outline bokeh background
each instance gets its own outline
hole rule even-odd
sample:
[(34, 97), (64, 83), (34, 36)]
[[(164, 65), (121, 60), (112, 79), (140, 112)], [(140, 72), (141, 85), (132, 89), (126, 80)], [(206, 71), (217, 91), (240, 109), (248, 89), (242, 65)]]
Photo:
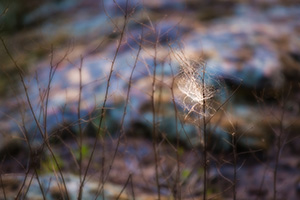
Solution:
[[(54, 178), (57, 171), (48, 150), (44, 148), (45, 140), (42, 133), (47, 133), (52, 148), (66, 177), (70, 199), (77, 199), (79, 177), (86, 166), (97, 134), (103, 135), (104, 139), (96, 145), (95, 155), (87, 172), (89, 178), (85, 186), (83, 199), (96, 198), (102, 170), (109, 171), (109, 164), (120, 137), (121, 141), (105, 188), (106, 199), (116, 199), (125, 184), (127, 192), (122, 193), (124, 199), (133, 199), (133, 194), (125, 182), (131, 179), (131, 187), (137, 197), (144, 199), (156, 199), (155, 162), (152, 144), (154, 129), (157, 134), (161, 191), (163, 198), (170, 199), (180, 198), (174, 189), (176, 182), (176, 164), (180, 163), (180, 177), (181, 199), (198, 198), (203, 192), (201, 154), (203, 143), (201, 125), (197, 119), (203, 115), (193, 105), (198, 102), (187, 100), (177, 84), (184, 66), (205, 66), (206, 86), (215, 92), (207, 104), (209, 113), (208, 140), (210, 160), (209, 181), (210, 185), (208, 193), (212, 199), (232, 199), (232, 185), (234, 165), (238, 166), (236, 187), (238, 199), (273, 199), (274, 171), (279, 171), (276, 175), (277, 199), (298, 199), (300, 194), (300, 161), (299, 157), (300, 103), (300, 5), (298, 1), (263, 0), (259, 1), (217, 0), (210, 1), (182, 0), (117, 0), (47, 0), (9, 1), (1, 0), (0, 32), (2, 41), (0, 49), (0, 159), (1, 187), (0, 198), (10, 198), (17, 194), (24, 180), (29, 192), (22, 194), (24, 198), (42, 198), (37, 176), (41, 179), (43, 186), (50, 188), (45, 195), (49, 199), (56, 199), (60, 193), (59, 178)], [(29, 99), (43, 131), (39, 130), (28, 104)], [(104, 100), (106, 113), (101, 128), (98, 127)], [(29, 174), (31, 168), (38, 169), (38, 173), (32, 173), (32, 181), (24, 175)], [(237, 163), (233, 162), (233, 149), (237, 150), (238, 156)], [(106, 161), (105, 166), (100, 155), (104, 150)], [(28, 100), (20, 76), (24, 78)], [(232, 138), (236, 138), (236, 145), (232, 145)], [(153, 79), (156, 87), (153, 94)], [(153, 110), (152, 100), (156, 103)], [(38, 156), (31, 155), (36, 151)], [(201, 76), (201, 67), (198, 72)]]

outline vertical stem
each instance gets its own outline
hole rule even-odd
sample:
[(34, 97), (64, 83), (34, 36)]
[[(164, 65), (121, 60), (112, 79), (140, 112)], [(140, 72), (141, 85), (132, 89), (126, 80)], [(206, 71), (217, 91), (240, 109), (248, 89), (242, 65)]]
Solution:
[(173, 67), (170, 67), (171, 69), (173, 79), (172, 80), (171, 88), (172, 100), (174, 107), (175, 126), (176, 132), (176, 159), (177, 165), (176, 176), (175, 190), (173, 193), (174, 193), (174, 198), (177, 199), (181, 200), (181, 186), (180, 169), (180, 162), (179, 147), (179, 143), (180, 137), (179, 139), (178, 125), (178, 121), (177, 117), (178, 115), (178, 111), (176, 105), (174, 91), (174, 85), (175, 81), (174, 74), (172, 68)]
[[(80, 183), (83, 181), (82, 178), (82, 148), (83, 136), (81, 122), (81, 104), (82, 86), (82, 69), (83, 59), (81, 56), (81, 60), (79, 70), (79, 91), (78, 108), (78, 113), (77, 111), (78, 117), (79, 135), (79, 173)], [(78, 196), (78, 200), (81, 200), (82, 198), (82, 192), (83, 186), (84, 185), (80, 184), (79, 191)]]
[(237, 176), (237, 155), (236, 142), (235, 133), (233, 133), (232, 136), (233, 153), (233, 160), (234, 158), (233, 162), (234, 166), (233, 165), (234, 169), (232, 170), (234, 170), (233, 175), (234, 176), (233, 179), (233, 200), (236, 200), (236, 192)]
[(3, 194), (4, 199), (6, 200), (7, 198), (6, 199), (6, 194), (3, 182), (2, 177), (2, 171), (0, 171), (0, 181), (1, 187)]
[(134, 186), (133, 183), (133, 179), (132, 177), (130, 181), (131, 189), (132, 199), (135, 200)]
[(152, 118), (153, 127), (152, 134), (153, 137), (152, 142), (154, 154), (155, 162), (155, 171), (156, 181), (158, 196), (158, 200), (160, 200), (160, 187), (158, 171), (158, 153), (156, 144), (157, 140), (156, 120), (155, 109), (156, 111), (155, 104), (155, 100), (154, 96), (155, 92), (156, 76), (157, 58), (157, 48), (158, 40), (159, 36), (157, 34), (155, 29), (156, 39), (156, 41), (154, 45), (155, 52), (154, 59), (153, 79), (152, 82), (152, 89), (151, 100), (153, 117)]
[[(273, 175), (274, 177), (273, 180), (274, 178), (273, 183), (273, 200), (276, 200), (277, 198), (277, 174), (279, 159), (279, 148), (280, 148), (278, 144), (277, 145), (277, 149), (278, 147), (276, 154), (275, 166), (274, 170), (274, 174)], [(279, 144), (279, 139), (278, 142)]]
[(204, 178), (203, 195), (203, 200), (206, 200), (207, 196), (207, 173), (208, 169), (207, 150), (207, 132), (206, 115), (206, 106), (205, 83), (205, 66), (203, 66), (202, 79), (202, 89), (203, 105), (202, 109), (203, 113), (203, 127), (204, 149), (203, 153), (204, 171)]
[(292, 87), (290, 86), (287, 92), (287, 94), (286, 98), (282, 97), (281, 103), (281, 107), (282, 111), (280, 117), (280, 121), (279, 134), (277, 137), (277, 148), (275, 164), (274, 172), (274, 176), (273, 195), (273, 200), (276, 200), (277, 198), (277, 174), (279, 162), (280, 156), (285, 144), (286, 136), (284, 138), (284, 122), (283, 122), (285, 114), (285, 110), (287, 98), (289, 95), (291, 91)]
[(277, 136), (277, 141), (276, 148), (277, 146), (276, 156), (274, 172), (273, 179), (274, 179), (273, 182), (274, 182), (273, 187), (273, 200), (276, 200), (277, 198), (277, 175), (278, 167), (280, 156), (280, 155), (282, 148), (281, 142), (282, 138), (283, 130), (283, 121), (284, 113), (282, 113), (280, 121), (280, 125), (279, 136)]

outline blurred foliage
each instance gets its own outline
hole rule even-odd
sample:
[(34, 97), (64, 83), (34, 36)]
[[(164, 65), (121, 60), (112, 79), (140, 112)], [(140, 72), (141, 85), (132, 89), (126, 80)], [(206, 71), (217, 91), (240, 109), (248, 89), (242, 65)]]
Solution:
[(184, 181), (185, 180), (190, 176), (191, 172), (189, 169), (184, 169), (182, 172), (181, 177)]
[[(48, 156), (43, 160), (42, 159), (40, 171), (43, 173), (56, 172), (60, 171), (59, 170), (58, 167), (55, 162), (54, 158), (50, 155), (46, 155)], [(55, 155), (55, 158), (57, 162), (61, 169), (62, 168), (64, 167), (64, 162), (62, 158), (58, 155)]]
[(74, 151), (75, 156), (78, 161), (80, 157), (80, 150), (81, 152), (82, 158), (86, 158), (90, 155), (90, 151), (91, 151), (88, 145), (82, 145), (82, 146), (81, 150), (80, 147), (78, 150)]
[(0, 22), (0, 28), (1, 32), (4, 32), (9, 33), (17, 31), (23, 28), (24, 25), (23, 20), (25, 15), (43, 3), (43, 1), (33, 0), (24, 1), (22, 0), (15, 0), (11, 1), (7, 0), (0, 0), (0, 11), (1, 15)]

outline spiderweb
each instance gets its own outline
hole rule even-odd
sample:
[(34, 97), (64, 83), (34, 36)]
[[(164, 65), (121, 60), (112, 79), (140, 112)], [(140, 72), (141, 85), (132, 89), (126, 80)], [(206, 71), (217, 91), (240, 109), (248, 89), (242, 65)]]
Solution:
[[(215, 111), (212, 100), (218, 90), (211, 83), (215, 82), (214, 77), (207, 73), (206, 72), (206, 64), (203, 59), (194, 60), (186, 58), (183, 52), (175, 53), (175, 57), (179, 63), (180, 67), (180, 71), (176, 78), (176, 83), (178, 88), (180, 92), (178, 96), (179, 98), (179, 103), (184, 109), (187, 113), (185, 116), (185, 120), (189, 117), (196, 117), (208, 116), (212, 115)], [(205, 104), (205, 109), (202, 108)]]

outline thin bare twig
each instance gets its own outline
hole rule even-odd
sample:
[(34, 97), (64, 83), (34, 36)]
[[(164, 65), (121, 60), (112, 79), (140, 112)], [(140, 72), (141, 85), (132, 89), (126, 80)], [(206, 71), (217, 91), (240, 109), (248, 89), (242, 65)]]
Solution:
[(176, 135), (176, 164), (177, 162), (176, 178), (174, 187), (175, 187), (173, 194), (174, 192), (174, 196), (175, 200), (177, 198), (180, 200), (181, 200), (181, 187), (180, 164), (180, 158), (179, 151), (180, 145), (179, 147), (180, 137), (178, 129), (178, 112), (175, 100), (174, 90), (175, 84), (175, 78), (172, 66), (170, 66), (171, 71), (172, 75), (171, 92), (172, 97), (172, 101), (174, 108), (175, 125)]
[(83, 180), (82, 177), (82, 153), (83, 137), (82, 126), (80, 121), (81, 119), (81, 105), (82, 87), (83, 89), (82, 82), (82, 70), (83, 62), (83, 58), (81, 55), (79, 70), (79, 92), (78, 103), (77, 112), (79, 131), (79, 168), (79, 174), (80, 184), (78, 196), (78, 200), (81, 200), (82, 198), (83, 184), (81, 184)]
[(121, 139), (121, 138), (125, 133), (124, 123), (127, 112), (127, 109), (129, 101), (130, 94), (132, 83), (133, 74), (137, 65), (137, 64), (142, 47), (143, 33), (143, 28), (139, 44), (139, 46), (135, 61), (132, 69), (131, 72), (129, 79), (127, 92), (124, 109), (120, 125), (121, 129), (118, 136), (116, 148), (115, 147), (114, 153), (111, 160), (107, 174), (105, 180), (106, 181), (109, 175), (113, 165), (115, 159), (118, 151)]
[(125, 184), (117, 197), (116, 200), (119, 200), (123, 192), (127, 186), (129, 182), (132, 178), (132, 174), (129, 174), (129, 175)]
[(152, 86), (151, 97), (152, 117), (152, 144), (154, 153), (155, 165), (155, 177), (157, 189), (158, 200), (160, 200), (161, 197), (159, 177), (158, 166), (159, 165), (158, 161), (158, 157), (157, 140), (158, 139), (156, 127), (156, 113), (155, 98), (154, 96), (156, 88), (156, 78), (157, 58), (157, 48), (159, 41), (159, 35), (155, 29), (156, 41), (154, 44), (154, 66), (153, 71)]
[[(30, 99), (28, 89), (24, 79), (24, 72), (20, 66), (19, 68), (19, 66), (12, 56), (5, 43), (2, 37), (0, 37), (0, 39), (4, 47), (7, 54), (13, 63), (16, 68), (17, 68), (18, 72), (23, 88), (24, 89), (27, 102), (30, 109), (30, 111), (33, 117), (38, 129), (40, 132), (43, 138), (44, 142), (43, 144), (46, 144), (46, 146), (50, 153), (57, 167), (63, 182), (64, 187), (66, 192), (67, 199), (69, 199), (69, 195), (68, 194), (67, 189), (62, 171), (59, 165), (55, 155), (48, 141), (47, 136), (47, 130), (45, 126), (45, 129), (42, 128), (34, 110)], [(49, 97), (50, 87), (51, 81), (53, 77), (54, 74), (51, 74), (48, 84), (48, 93), (47, 97)], [(67, 53), (61, 60), (61, 61), (64, 60), (67, 55)], [(46, 108), (48, 100), (46, 100)], [(44, 114), (47, 115), (47, 114), (46, 110)], [(43, 122), (46, 123), (46, 120)], [(58, 66), (58, 65), (60, 62), (56, 65)]]
[[(128, 13), (125, 13), (124, 17), (124, 21), (122, 29), (120, 31), (120, 38), (111, 64), (107, 82), (106, 87), (104, 98), (102, 105), (100, 114), (100, 118), (97, 131), (96, 136), (94, 143), (92, 147), (92, 151), (86, 168), (83, 177), (80, 187), (83, 187), (84, 184), (86, 179), (87, 174), (89, 169), (98, 143), (99, 137), (100, 137), (103, 149), (102, 150), (102, 161), (101, 178), (101, 182), (102, 186), (100, 190), (99, 189), (95, 198), (97, 198), (99, 192), (102, 192), (102, 196), (104, 200), (104, 193), (102, 189), (103, 187), (104, 189), (105, 179), (105, 170), (104, 172), (105, 165), (104, 167), (105, 161), (105, 149), (103, 143), (104, 145), (104, 138), (102, 137), (106, 136), (100, 133), (101, 131), (102, 123), (105, 116), (106, 110), (106, 105), (108, 97), (109, 90), (111, 78), (113, 73), (114, 67), (123, 39), (125, 32), (126, 27), (128, 23)], [(127, 10), (128, 0), (126, 2), (126, 8)], [(108, 17), (109, 17), (108, 13), (106, 13)], [(113, 22), (111, 18), (110, 18), (112, 22)]]

